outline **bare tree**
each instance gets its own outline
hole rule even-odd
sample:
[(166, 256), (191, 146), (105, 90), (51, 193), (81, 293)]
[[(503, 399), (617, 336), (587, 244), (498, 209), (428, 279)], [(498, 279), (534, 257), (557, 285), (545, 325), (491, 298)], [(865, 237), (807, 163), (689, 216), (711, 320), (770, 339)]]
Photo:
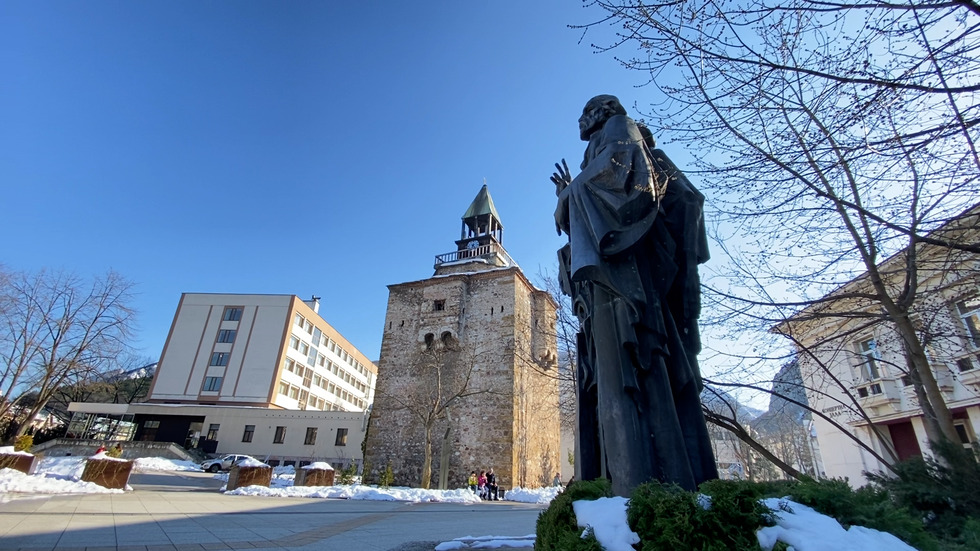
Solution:
[(95, 374), (107, 368), (124, 350), (134, 322), (129, 303), (132, 284), (113, 271), (88, 283), (76, 275), (42, 271), (35, 274), (8, 274), (0, 291), (0, 356), (2, 360), (0, 379), (0, 417), (8, 416), (17, 401), (12, 397), (22, 389), (31, 389), (35, 394), (33, 403), (18, 416), (16, 435), (24, 434), (34, 417), (63, 386), (94, 380)]
[[(913, 318), (922, 290), (922, 244), (960, 254), (978, 254), (980, 243), (963, 233), (937, 231), (965, 213), (980, 194), (976, 91), (980, 89), (980, 5), (972, 1), (899, 3), (874, 1), (861, 3), (751, 0), (740, 3), (707, 0), (635, 2), (597, 1), (589, 3), (606, 12), (600, 22), (584, 27), (585, 32), (601, 32), (607, 23), (615, 26), (616, 34), (599, 48), (637, 51), (622, 58), (625, 66), (647, 74), (658, 93), (649, 115), (651, 126), (692, 147), (719, 243), (731, 262), (709, 280), (709, 301), (726, 310), (719, 321), (764, 331), (793, 314), (827, 323), (833, 318), (860, 317), (874, 324), (888, 324), (899, 338), (905, 365), (924, 415), (928, 440), (956, 439), (952, 418), (937, 384), (927, 348)], [(862, 284), (830, 295), (832, 291), (860, 277)], [(756, 368), (755, 359), (750, 352), (741, 366)], [(783, 325), (783, 332), (794, 338), (796, 328)]]
[[(441, 435), (442, 449), (448, 451), (452, 424), (451, 417), (454, 408), (463, 407), (469, 397), (492, 392), (489, 387), (475, 386), (474, 362), (466, 361), (465, 354), (451, 337), (445, 337), (440, 343), (432, 342), (426, 343), (426, 349), (420, 354), (416, 363), (410, 366), (407, 374), (411, 384), (398, 387), (397, 391), (383, 393), (385, 400), (391, 404), (392, 409), (401, 409), (406, 411), (419, 422), (423, 432), (423, 448), (420, 487), (427, 489), (431, 486), (433, 455), (433, 445), (437, 425), (441, 422), (446, 422), (446, 433)], [(441, 465), (445, 468), (449, 462), (442, 461)]]

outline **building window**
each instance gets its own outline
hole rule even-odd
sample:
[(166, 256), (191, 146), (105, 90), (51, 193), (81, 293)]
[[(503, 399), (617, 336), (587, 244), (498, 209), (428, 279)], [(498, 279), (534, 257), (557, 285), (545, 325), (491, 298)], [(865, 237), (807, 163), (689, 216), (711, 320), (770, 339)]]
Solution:
[(289, 384), (284, 382), (280, 382), (279, 389), (279, 394), (286, 396), (288, 395), (289, 389)]
[(980, 348), (980, 295), (956, 303), (957, 311), (968, 333), (968, 340), (975, 349)]
[(205, 377), (203, 386), (202, 390), (209, 392), (215, 392), (220, 390), (222, 384), (223, 378), (221, 377)]
[(275, 431), (274, 440), (274, 444), (282, 444), (285, 438), (286, 428), (285, 426), (277, 426)]
[(970, 357), (962, 358), (956, 361), (957, 368), (961, 372), (965, 372), (974, 369), (974, 365)]
[(207, 433), (207, 439), (214, 441), (218, 439), (218, 432), (221, 424), (210, 424), (209, 429)]
[(255, 425), (246, 425), (243, 433), (242, 442), (251, 443), (254, 435)]
[(866, 340), (860, 341), (857, 346), (860, 359), (859, 369), (862, 380), (869, 381), (877, 380), (881, 377), (878, 365), (880, 358), (875, 339), (871, 338)]
[(954, 427), (961, 444), (967, 449), (972, 449), (971, 445), (975, 438), (972, 433), (972, 431), (966, 420), (954, 420)]
[(220, 330), (218, 336), (217, 343), (233, 343), (237, 334), (237, 330)]
[(300, 340), (296, 337), (291, 335), (290, 340), (290, 347), (294, 349), (295, 350), (299, 350), (299, 348)]
[(346, 428), (338, 428), (335, 442), (335, 446), (346, 446), (347, 441), (348, 429)]
[(316, 441), (317, 429), (316, 427), (308, 427), (306, 430), (306, 435), (304, 441), (304, 445), (314, 445)]
[(301, 328), (304, 327), (305, 323), (305, 319), (302, 315), (297, 313), (295, 316), (295, 325), (296, 325)]
[(319, 328), (314, 328), (312, 338), (312, 342), (314, 346), (320, 346), (321, 342), (322, 332)]
[(433, 304), (433, 311), (441, 311), (445, 310), (445, 300), (435, 300)]
[(228, 366), (229, 353), (225, 352), (214, 352), (211, 357), (209, 365), (212, 366)]
[(222, 319), (225, 321), (240, 321), (243, 313), (243, 308), (239, 307), (227, 307), (224, 311)]

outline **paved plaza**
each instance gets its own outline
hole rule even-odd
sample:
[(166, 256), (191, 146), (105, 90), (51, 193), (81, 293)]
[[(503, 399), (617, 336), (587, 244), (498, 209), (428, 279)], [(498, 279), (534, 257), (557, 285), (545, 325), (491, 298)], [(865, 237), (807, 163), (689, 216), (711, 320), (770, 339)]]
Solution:
[(123, 494), (41, 495), (0, 494), (0, 550), (46, 551), (123, 550), (154, 551), (252, 549), (368, 551), (431, 551), (437, 543), (464, 536), (522, 536), (534, 533), (536, 518), (544, 506), (509, 502), (470, 504), (419, 503), (349, 500), (226, 496), (217, 491), (224, 483), (205, 473), (133, 474), (130, 484), (134, 489)]

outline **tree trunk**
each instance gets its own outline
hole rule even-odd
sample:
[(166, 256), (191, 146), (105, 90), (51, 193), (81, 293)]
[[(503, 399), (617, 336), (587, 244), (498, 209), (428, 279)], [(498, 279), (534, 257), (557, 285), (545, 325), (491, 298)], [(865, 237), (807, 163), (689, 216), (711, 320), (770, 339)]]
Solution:
[(432, 427), (430, 422), (424, 426), (424, 440), (423, 459), (420, 486), (423, 489), (429, 489), (430, 487), (432, 471), (432, 446), (431, 439)]
[(902, 339), (906, 358), (915, 391), (923, 413), (925, 432), (930, 443), (934, 444), (942, 440), (956, 442), (958, 438), (951, 415), (933, 372), (928, 358), (911, 321), (908, 316), (904, 315), (895, 320), (895, 326)]
[(451, 426), (447, 425), (445, 433), (442, 440), (440, 458), (439, 489), (448, 489), (448, 474), (451, 448), (450, 443)]

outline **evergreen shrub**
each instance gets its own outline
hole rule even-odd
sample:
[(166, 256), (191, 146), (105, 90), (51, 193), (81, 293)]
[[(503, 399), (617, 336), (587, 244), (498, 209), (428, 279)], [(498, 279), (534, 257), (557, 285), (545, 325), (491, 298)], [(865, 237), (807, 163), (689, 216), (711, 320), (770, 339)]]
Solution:
[(379, 486), (382, 488), (386, 488), (390, 487), (393, 483), (394, 479), (392, 466), (390, 460), (386, 466), (383, 472), (379, 476)]
[(352, 462), (347, 466), (339, 471), (339, 480), (340, 484), (347, 485), (353, 484), (357, 473), (357, 465)]
[(911, 511), (912, 515), (922, 520), (926, 530), (940, 541), (942, 549), (980, 549), (980, 471), (980, 464), (975, 451), (966, 450), (956, 443), (942, 442), (933, 446), (934, 457), (909, 459), (895, 465), (896, 474), (892, 476), (881, 474), (866, 474), (873, 485), (881, 491), (889, 494), (896, 505)]
[(761, 489), (749, 483), (717, 480), (702, 484), (701, 489), (702, 495), (686, 491), (675, 485), (664, 485), (655, 482), (642, 485), (633, 492), (628, 506), (627, 519), (632, 530), (640, 536), (643, 551), (652, 551), (667, 549), (698, 549), (704, 551), (758, 551), (759, 545), (755, 533), (759, 528), (772, 524), (771, 511), (760, 502)]
[(572, 503), (579, 500), (594, 500), (604, 497), (613, 497), (610, 482), (604, 478), (592, 481), (576, 481), (566, 487), (564, 491), (553, 499), (548, 508), (539, 514), (536, 527), (536, 538), (534, 550), (539, 551), (603, 551), (590, 529), (583, 538), (583, 529), (577, 526)]

